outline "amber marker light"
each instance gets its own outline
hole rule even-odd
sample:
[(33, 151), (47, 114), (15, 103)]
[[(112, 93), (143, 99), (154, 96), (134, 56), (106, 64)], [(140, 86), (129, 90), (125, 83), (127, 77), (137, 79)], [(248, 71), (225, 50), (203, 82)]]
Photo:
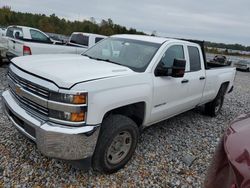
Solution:
[(73, 104), (86, 104), (86, 95), (85, 94), (83, 95), (74, 95), (73, 98)]
[(71, 113), (70, 121), (75, 122), (80, 122), (85, 120), (85, 113), (83, 112), (79, 112), (81, 113)]

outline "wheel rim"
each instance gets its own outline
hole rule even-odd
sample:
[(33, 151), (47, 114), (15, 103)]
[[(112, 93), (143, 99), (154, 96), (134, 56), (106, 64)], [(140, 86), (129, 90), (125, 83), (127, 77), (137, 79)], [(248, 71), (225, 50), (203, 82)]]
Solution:
[(217, 99), (219, 100), (216, 100), (215, 113), (218, 113), (220, 111), (221, 103), (221, 98)]
[(130, 133), (126, 131), (122, 131), (114, 138), (111, 144), (108, 149), (107, 154), (107, 161), (111, 164), (117, 164), (121, 162), (126, 157), (130, 150), (132, 145), (132, 137)]

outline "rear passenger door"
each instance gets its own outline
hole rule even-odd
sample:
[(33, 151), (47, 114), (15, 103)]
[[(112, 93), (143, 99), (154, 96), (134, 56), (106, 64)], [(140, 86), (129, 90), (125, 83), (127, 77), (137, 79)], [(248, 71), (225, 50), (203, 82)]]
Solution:
[(199, 47), (197, 46), (187, 45), (188, 58), (189, 66), (190, 64), (189, 71), (185, 73), (189, 82), (188, 94), (189, 100), (189, 106), (193, 107), (197, 106), (200, 102), (202, 97), (205, 84), (206, 77), (205, 76), (205, 70), (203, 58), (201, 55), (202, 53)]

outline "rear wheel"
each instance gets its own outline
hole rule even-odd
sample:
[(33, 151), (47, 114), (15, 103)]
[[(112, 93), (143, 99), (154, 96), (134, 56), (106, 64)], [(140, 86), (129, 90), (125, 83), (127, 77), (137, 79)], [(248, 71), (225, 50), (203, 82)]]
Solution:
[(126, 165), (132, 156), (136, 148), (139, 136), (139, 131), (138, 127), (134, 121), (129, 118), (125, 116), (119, 115), (111, 115), (105, 119), (101, 126), (101, 131), (98, 140), (93, 159), (92, 165), (94, 170), (101, 172), (108, 173), (112, 173), (117, 171)]

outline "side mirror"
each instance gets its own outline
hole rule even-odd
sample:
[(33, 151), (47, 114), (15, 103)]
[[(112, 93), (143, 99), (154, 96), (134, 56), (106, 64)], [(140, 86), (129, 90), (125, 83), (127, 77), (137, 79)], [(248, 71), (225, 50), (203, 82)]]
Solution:
[(172, 74), (171, 76), (176, 78), (180, 78), (184, 76), (185, 72), (186, 60), (176, 59), (174, 59), (174, 61), (172, 69)]
[(164, 67), (164, 66), (159, 64), (155, 70), (155, 76), (158, 77), (167, 76), (171, 76), (171, 69), (169, 68)]
[(165, 67), (160, 63), (155, 70), (155, 76), (159, 77), (164, 76), (171, 76), (176, 78), (183, 77), (185, 73), (186, 60), (176, 59), (174, 59), (173, 66), (171, 67)]

